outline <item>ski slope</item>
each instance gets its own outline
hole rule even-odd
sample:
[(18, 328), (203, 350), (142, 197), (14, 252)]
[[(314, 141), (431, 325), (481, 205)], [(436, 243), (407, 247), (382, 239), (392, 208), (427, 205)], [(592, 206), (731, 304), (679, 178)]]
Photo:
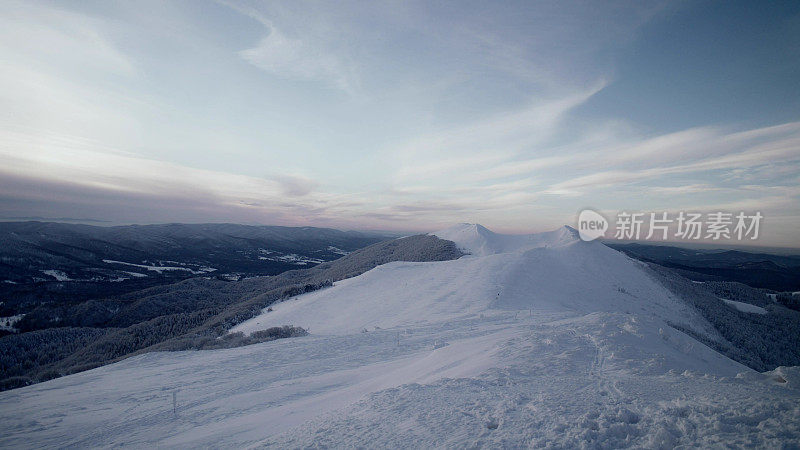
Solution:
[(700, 316), (653, 279), (642, 264), (597, 242), (582, 242), (568, 226), (548, 233), (520, 236), (500, 235), (478, 225), (463, 224), (434, 234), (454, 242), (469, 255), (453, 261), (422, 263), (392, 262), (328, 288), (289, 299), (230, 331), (248, 333), (285, 324), (307, 327), (312, 335), (227, 350), (146, 354), (105, 367), (0, 394), (0, 447), (38, 446), (245, 447), (367, 446), (400, 448), (485, 446), (586, 447), (763, 446), (800, 445), (800, 374), (797, 368), (783, 368), (761, 375), (719, 354), (668, 324), (676, 324), (712, 339), (721, 339)]

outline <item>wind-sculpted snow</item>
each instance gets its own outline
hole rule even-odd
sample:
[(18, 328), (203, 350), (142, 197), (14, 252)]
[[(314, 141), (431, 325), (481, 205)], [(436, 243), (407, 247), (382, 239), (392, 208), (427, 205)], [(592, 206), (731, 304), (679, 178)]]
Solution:
[(578, 236), (577, 231), (570, 227), (566, 226), (550, 232), (522, 235), (511, 235), (497, 234), (478, 224), (464, 223), (432, 234), (438, 237), (455, 242), (459, 249), (471, 255), (482, 256), (499, 253), (506, 253), (540, 247), (558, 246), (575, 242)]
[(798, 444), (800, 432), (798, 392), (767, 376), (752, 374), (752, 378), (733, 375), (737, 368), (681, 333), (664, 329), (662, 335), (647, 332), (650, 323), (637, 323), (629, 315), (605, 313), (574, 319), (518, 326), (525, 331), (503, 343), (502, 363), (476, 377), (447, 378), (431, 383), (412, 383), (374, 393), (346, 408), (322, 416), (309, 423), (260, 443), (275, 448), (366, 446), (376, 448), (653, 448), (743, 446), (779, 448)]
[(146, 354), (87, 372), (0, 394), (0, 447), (45, 446), (229, 447), (233, 446), (414, 448), (455, 447), (653, 448), (735, 446), (779, 447), (800, 445), (800, 374), (798, 368), (781, 368), (763, 375), (713, 350), (671, 324), (712, 341), (722, 339), (702, 316), (658, 282), (644, 265), (602, 245), (578, 241), (569, 229), (525, 237), (502, 237), (475, 225), (472, 233), (463, 226), (434, 235), (452, 239), (459, 248), (471, 254), (456, 260), (435, 262), (391, 262), (327, 288), (290, 298), (231, 331), (253, 332), (281, 324), (310, 328), (309, 336), (215, 351)]

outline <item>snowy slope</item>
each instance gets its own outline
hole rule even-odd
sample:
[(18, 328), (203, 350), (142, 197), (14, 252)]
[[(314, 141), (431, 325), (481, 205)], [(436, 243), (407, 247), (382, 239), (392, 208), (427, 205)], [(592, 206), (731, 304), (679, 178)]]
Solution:
[(567, 227), (552, 232), (523, 236), (498, 235), (479, 225), (464, 224), (435, 234), (440, 238), (454, 241), (463, 250), (472, 254), (455, 261), (424, 263), (395, 262), (381, 266), (361, 276), (339, 282), (332, 288), (304, 295), (274, 306), (273, 310), (244, 323), (231, 330), (249, 333), (270, 327), (288, 324), (310, 328), (314, 334), (349, 334), (367, 329), (399, 327), (516, 310), (597, 312), (601, 311), (655, 314), (664, 319), (702, 329), (704, 323), (683, 304), (648, 276), (634, 260), (597, 242), (583, 242)]
[(229, 350), (147, 354), (101, 368), (0, 394), (0, 447), (13, 446), (274, 446), (279, 448), (315, 446), (420, 447), (508, 446), (601, 447), (672, 447), (678, 445), (800, 445), (800, 374), (796, 367), (761, 375), (719, 354), (667, 324), (678, 324), (713, 339), (717, 338), (704, 320), (649, 276), (643, 265), (601, 244), (581, 242), (569, 228), (527, 236), (498, 235), (478, 225), (463, 224), (435, 234), (471, 254), (457, 260), (429, 263), (393, 262), (327, 288), (287, 300), (231, 331), (250, 332), (288, 323), (309, 328), (312, 335)]
[(484, 256), (492, 254), (512, 252), (540, 247), (557, 246), (571, 243), (575, 241), (577, 236), (576, 230), (566, 226), (553, 231), (526, 235), (509, 235), (497, 234), (478, 224), (463, 223), (447, 229), (434, 233), (439, 238), (455, 242), (460, 250), (475, 256)]

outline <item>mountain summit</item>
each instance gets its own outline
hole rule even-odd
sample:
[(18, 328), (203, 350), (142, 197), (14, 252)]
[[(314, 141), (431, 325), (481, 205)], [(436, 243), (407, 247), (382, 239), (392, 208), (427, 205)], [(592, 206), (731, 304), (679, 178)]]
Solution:
[(446, 321), (513, 310), (604, 312), (627, 311), (651, 315), (695, 329), (703, 322), (663, 287), (646, 274), (640, 263), (601, 244), (581, 241), (572, 228), (563, 227), (548, 232), (523, 235), (498, 234), (478, 224), (461, 224), (433, 234), (441, 239), (453, 241), (467, 255), (457, 260), (427, 263), (395, 262), (378, 267), (360, 276), (336, 283), (333, 288), (307, 294), (272, 307), (271, 311), (241, 324), (232, 330), (249, 333), (270, 327), (288, 324), (311, 328), (314, 334), (346, 334), (376, 327), (387, 328), (410, 325), (421, 321)]
[(556, 247), (571, 244), (580, 241), (576, 230), (568, 226), (564, 226), (555, 230), (541, 233), (517, 235), (503, 234), (496, 233), (481, 225), (476, 224), (463, 223), (431, 234), (443, 239), (452, 241), (464, 252), (474, 256), (484, 256), (492, 254), (505, 253), (542, 247)]

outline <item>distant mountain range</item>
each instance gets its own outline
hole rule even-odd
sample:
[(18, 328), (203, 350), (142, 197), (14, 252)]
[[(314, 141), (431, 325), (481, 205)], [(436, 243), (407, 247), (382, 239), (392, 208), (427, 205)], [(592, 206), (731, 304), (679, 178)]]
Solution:
[(645, 261), (654, 263), (677, 270), (687, 278), (698, 281), (736, 281), (755, 287), (783, 291), (800, 291), (800, 255), (779, 255), (731, 250), (692, 249), (668, 246), (631, 243), (622, 244), (614, 243), (606, 243), (609, 247), (622, 251), (632, 257)]
[(6, 316), (21, 306), (62, 300), (71, 302), (118, 294), (195, 277), (209, 277), (231, 280), (260, 275), (274, 275), (287, 270), (312, 267), (322, 262), (334, 260), (355, 250), (388, 239), (376, 234), (308, 227), (254, 226), (231, 224), (176, 224), (113, 226), (109, 227), (47, 222), (0, 222), (0, 316)]
[[(9, 312), (0, 321), (0, 326), (6, 326), (5, 336), (0, 335), (0, 391), (92, 368), (136, 354), (160, 350), (178, 350), (228, 348), (279, 338), (305, 334), (304, 330), (291, 327), (277, 327), (255, 336), (226, 335), (228, 329), (258, 314), (269, 305), (293, 296), (331, 286), (333, 282), (353, 277), (380, 265), (395, 261), (437, 261), (457, 258), (462, 256), (453, 243), (431, 236), (420, 235), (380, 242), (352, 252), (335, 260), (270, 276), (253, 276), (238, 280), (201, 276), (117, 295), (106, 292), (101, 298), (87, 300), (84, 295), (53, 297), (52, 293), (60, 291), (46, 287), (67, 287), (77, 285), (70, 282), (36, 283), (28, 289), (40, 296), (39, 302), (25, 305), (3, 305)], [(321, 236), (334, 230), (319, 230)]]

